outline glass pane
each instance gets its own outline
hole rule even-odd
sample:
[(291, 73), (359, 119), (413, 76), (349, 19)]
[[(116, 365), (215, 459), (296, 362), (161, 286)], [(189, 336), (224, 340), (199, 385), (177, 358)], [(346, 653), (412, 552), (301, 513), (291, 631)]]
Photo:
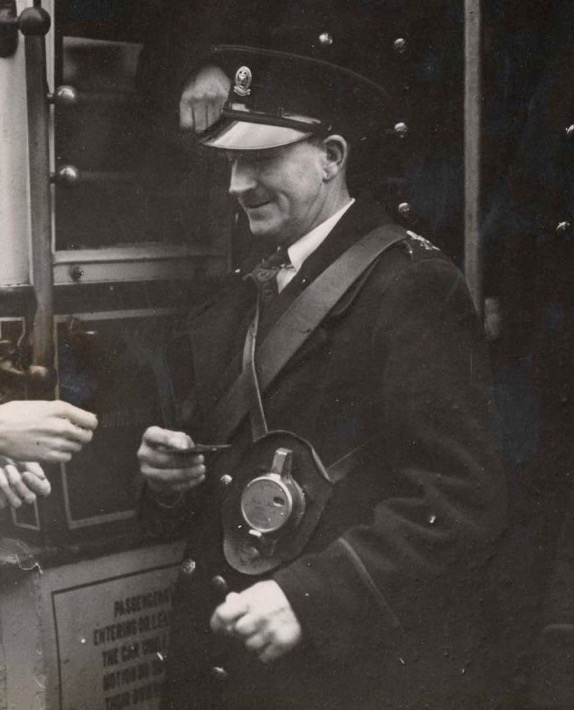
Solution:
[(169, 335), (170, 319), (165, 316), (154, 318), (123, 318), (85, 321), (82, 325), (83, 330), (77, 330), (62, 322), (58, 328), (59, 395), (63, 400), (97, 413), (99, 421), (98, 430), (89, 446), (77, 453), (65, 468), (64, 484), (70, 527), (79, 527), (129, 516), (135, 504), (138, 479), (138, 465), (136, 454), (142, 433), (148, 425), (162, 423), (163, 409), (158, 396), (157, 369), (162, 363), (162, 348)]
[(56, 105), (55, 121), (57, 170), (69, 164), (77, 168), (79, 177), (73, 184), (56, 184), (56, 249), (87, 249), (143, 243), (156, 243), (170, 245), (196, 245), (212, 253), (225, 253), (230, 225), (230, 208), (226, 194), (227, 168), (221, 157), (199, 147), (190, 137), (177, 132), (176, 116), (172, 125), (148, 108), (137, 93), (135, 83), (141, 44), (82, 36), (58, 36), (56, 74), (59, 84), (72, 85), (78, 93), (76, 105)]

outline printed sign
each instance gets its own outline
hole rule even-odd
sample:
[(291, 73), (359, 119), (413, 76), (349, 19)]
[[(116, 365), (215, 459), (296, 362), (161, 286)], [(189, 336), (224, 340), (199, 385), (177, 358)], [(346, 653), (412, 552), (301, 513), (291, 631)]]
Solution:
[(165, 676), (165, 660), (169, 635), (169, 626), (173, 587), (178, 567), (172, 564), (153, 569), (105, 579), (53, 591), (51, 595), (56, 631), (60, 700), (61, 710), (83, 710), (87, 709), (118, 710), (129, 708), (152, 710), (159, 707)]

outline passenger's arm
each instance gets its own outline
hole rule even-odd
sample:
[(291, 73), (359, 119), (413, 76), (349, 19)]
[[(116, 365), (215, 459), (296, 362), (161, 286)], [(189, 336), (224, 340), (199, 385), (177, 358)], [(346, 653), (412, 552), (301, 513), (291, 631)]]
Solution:
[(90, 442), (98, 423), (96, 415), (65, 402), (59, 401), (12, 401), (0, 406), (0, 455), (23, 461), (38, 461), (46, 463), (60, 463), (69, 461), (74, 453), (78, 452), (86, 444)]

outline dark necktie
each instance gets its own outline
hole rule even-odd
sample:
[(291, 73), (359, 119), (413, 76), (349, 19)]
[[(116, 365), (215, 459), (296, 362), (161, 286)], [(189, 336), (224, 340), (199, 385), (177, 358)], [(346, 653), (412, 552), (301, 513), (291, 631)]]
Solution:
[(291, 263), (287, 250), (281, 246), (277, 251), (268, 257), (264, 258), (245, 278), (253, 281), (258, 290), (262, 306), (264, 306), (272, 301), (278, 295), (278, 289), (276, 277), (281, 268), (289, 267)]

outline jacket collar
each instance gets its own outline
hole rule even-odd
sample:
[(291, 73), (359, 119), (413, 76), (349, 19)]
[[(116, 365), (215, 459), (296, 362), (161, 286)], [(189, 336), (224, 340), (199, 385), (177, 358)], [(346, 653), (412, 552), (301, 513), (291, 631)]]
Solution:
[[(304, 272), (307, 280), (314, 278), (348, 248), (352, 243), (377, 226), (386, 224), (392, 221), (388, 215), (376, 201), (369, 195), (361, 195), (355, 201), (343, 215), (325, 239), (313, 253), (304, 261), (298, 273)], [(274, 249), (270, 249), (269, 245), (265, 243), (256, 245), (241, 265), (240, 273), (248, 273), (263, 259), (273, 253)]]
[(275, 322), (305, 288), (356, 241), (376, 227), (392, 222), (389, 217), (376, 202), (369, 197), (360, 197), (346, 212), (323, 242), (319, 246), (303, 263), (297, 274), (287, 285), (275, 300), (266, 308), (260, 323), (259, 336), (260, 341), (265, 337)]
[(314, 279), (356, 241), (376, 227), (391, 222), (390, 218), (384, 211), (381, 206), (368, 195), (359, 197), (353, 205), (346, 212), (323, 242), (304, 262), (298, 274), (297, 280), (303, 279), (308, 282)]

